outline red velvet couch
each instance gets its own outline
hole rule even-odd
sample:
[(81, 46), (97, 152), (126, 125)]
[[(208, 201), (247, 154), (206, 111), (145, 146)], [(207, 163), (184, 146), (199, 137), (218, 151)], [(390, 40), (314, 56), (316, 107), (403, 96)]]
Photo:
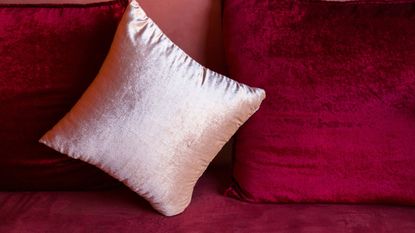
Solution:
[[(121, 187), (97, 191), (60, 191), (0, 192), (0, 232), (13, 232), (17, 233), (32, 232), (180, 232), (307, 232), (318, 233), (322, 232), (357, 233), (415, 232), (415, 208), (403, 206), (373, 205), (319, 204), (252, 204), (225, 197), (223, 193), (231, 181), (230, 155), (231, 145), (227, 145), (218, 158), (202, 177), (196, 186), (192, 202), (184, 213), (173, 217), (165, 217), (153, 210), (149, 204), (127, 188)], [(226, 67), (221, 38), (221, 5), (220, 1), (198, 0), (198, 1), (182, 0), (168, 1), (140, 1), (151, 16), (170, 37), (194, 58), (210, 68), (226, 74)]]

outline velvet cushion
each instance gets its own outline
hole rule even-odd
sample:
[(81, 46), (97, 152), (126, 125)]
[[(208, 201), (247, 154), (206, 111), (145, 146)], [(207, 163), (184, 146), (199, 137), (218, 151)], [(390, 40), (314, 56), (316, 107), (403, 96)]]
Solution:
[[(168, 0), (140, 0), (140, 4), (146, 12), (172, 41), (180, 47), (194, 59), (206, 67), (222, 74), (227, 74), (223, 45), (222, 22), (222, 0)], [(231, 163), (232, 147), (233, 140), (229, 141), (211, 163), (212, 166), (218, 166)]]
[(64, 118), (42, 137), (41, 142), (67, 155), (90, 163), (102, 169), (124, 183), (134, 191), (148, 200), (153, 207), (161, 213), (168, 216), (179, 214), (189, 205), (195, 183), (205, 170), (210, 162), (241, 125), (257, 110), (265, 95), (262, 89), (248, 87), (210, 70), (195, 61), (169, 39), (146, 14), (136, 1), (132, 1), (126, 11), (117, 30), (111, 49), (98, 75), (82, 97)]
[(78, 4), (53, 4), (30, 5), (7, 4), (0, 5), (0, 190), (19, 190), (36, 189), (49, 190), (94, 188), (104, 186), (113, 182), (111, 178), (94, 167), (61, 155), (45, 146), (38, 143), (38, 139), (45, 131), (56, 123), (70, 108), (80, 96), (96, 75), (108, 51), (118, 23), (126, 6), (126, 1), (122, 0), (82, 5)]
[(233, 172), (234, 182), (226, 194), (254, 202), (350, 202), (415, 204), (415, 5), (415, 1), (359, 1), (341, 2), (285, 0), (277, 1), (227, 0), (225, 4), (225, 44), (231, 77), (251, 85), (262, 87), (267, 91), (269, 97), (265, 100), (261, 109), (240, 131), (237, 138)]
[(0, 214), (0, 232), (11, 233), (53, 233), (57, 232), (80, 233), (101, 233), (105, 232), (128, 233), (136, 232), (151, 233), (208, 233), (212, 232), (235, 233), (411, 233), (415, 232), (415, 208), (398, 206), (366, 205), (333, 205), (297, 204), (287, 205), (253, 204), (241, 202), (230, 198), (225, 198), (220, 194), (229, 180), (230, 172), (227, 166), (220, 170), (214, 169), (209, 169), (196, 185), (192, 204), (185, 213), (175, 217), (169, 218), (156, 214), (146, 202), (127, 189), (104, 191), (74, 192), (32, 192), (28, 193), (16, 192), (10, 193), (0, 192), (0, 203), (2, 203)]

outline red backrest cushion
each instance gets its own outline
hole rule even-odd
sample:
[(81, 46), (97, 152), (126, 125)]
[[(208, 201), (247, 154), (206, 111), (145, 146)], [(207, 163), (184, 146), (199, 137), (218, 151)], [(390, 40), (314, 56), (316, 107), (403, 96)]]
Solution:
[(119, 0), (109, 2), (80, 5), (72, 4), (10, 5), (0, 5), (0, 190), (27, 190), (34, 189), (51, 190), (74, 189), (87, 189), (108, 185), (114, 182), (107, 175), (94, 167), (62, 155), (38, 143), (38, 139), (68, 111), (95, 77), (108, 51), (119, 20), (124, 11), (127, 1)]
[(234, 183), (226, 194), (254, 202), (363, 202), (415, 204), (415, 1), (363, 1), (337, 2), (294, 0), (267, 1), (245, 0), (227, 0), (225, 4), (225, 44), (231, 78), (266, 90), (267, 98), (258, 112), (242, 128), (237, 136), (234, 163)]

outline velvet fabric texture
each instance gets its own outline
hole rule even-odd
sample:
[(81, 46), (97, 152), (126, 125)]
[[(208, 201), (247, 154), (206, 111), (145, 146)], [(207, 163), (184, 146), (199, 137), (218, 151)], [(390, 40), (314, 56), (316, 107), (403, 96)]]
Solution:
[(38, 139), (64, 115), (81, 95), (96, 75), (108, 51), (118, 23), (128, 2), (122, 0), (82, 5), (78, 4), (56, 4), (24, 5), (12, 4), (0, 5), (0, 190), (40, 190), (85, 189), (96, 188), (114, 183), (113, 179), (94, 167), (82, 162), (65, 157), (45, 146), (38, 143)]
[(0, 202), (2, 206), (0, 213), (0, 232), (15, 233), (73, 232), (80, 233), (99, 233), (106, 232), (129, 233), (133, 232), (154, 233), (175, 232), (179, 233), (200, 232), (207, 233), (211, 232), (232, 233), (267, 233), (272, 232), (283, 233), (415, 233), (415, 208), (396, 206), (368, 205), (337, 205), (297, 204), (289, 205), (251, 204), (223, 197), (222, 193), (230, 175), (228, 167), (221, 169), (209, 169), (196, 186), (192, 203), (184, 214), (169, 218), (159, 215), (143, 200), (127, 189), (120, 189), (107, 191), (71, 192), (20, 192), (10, 193), (0, 192)]
[(73, 108), (61, 121), (42, 137), (41, 142), (71, 157), (79, 159), (95, 165), (124, 183), (134, 191), (145, 198), (156, 210), (167, 216), (179, 214), (189, 205), (195, 184), (215, 156), (236, 131), (259, 107), (266, 94), (262, 89), (249, 87), (205, 68), (190, 57), (169, 39), (147, 15), (137, 2), (133, 0), (127, 9), (116, 32), (110, 51), (97, 77)]
[(415, 5), (415, 1), (359, 1), (341, 2), (285, 0), (277, 1), (227, 0), (225, 4), (225, 44), (231, 77), (239, 81), (264, 88), (269, 96), (264, 102), (260, 111), (241, 128), (237, 137), (233, 172), (234, 182), (227, 195), (254, 202), (311, 202), (388, 203), (415, 204)]

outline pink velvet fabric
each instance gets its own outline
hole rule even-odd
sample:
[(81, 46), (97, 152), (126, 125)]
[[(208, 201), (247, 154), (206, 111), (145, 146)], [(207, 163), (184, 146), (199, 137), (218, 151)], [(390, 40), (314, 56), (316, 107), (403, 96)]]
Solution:
[(16, 192), (12, 193), (0, 192), (0, 232), (15, 233), (53, 233), (57, 232), (100, 233), (105, 232), (126, 233), (137, 232), (150, 233), (154, 232), (161, 233), (167, 232), (188, 233), (210, 232), (231, 233), (266, 233), (270, 232), (283, 233), (406, 233), (415, 232), (415, 209), (410, 207), (371, 205), (332, 205), (294, 204), (290, 205), (258, 204), (247, 203), (223, 197), (222, 193), (228, 180), (223, 177), (230, 177), (229, 170), (208, 170), (206, 174), (201, 178), (196, 186), (192, 203), (184, 213), (177, 216), (167, 218), (157, 213), (142, 199), (133, 192), (127, 189), (87, 192)]
[(415, 204), (415, 5), (415, 1), (365, 1), (335, 2), (296, 0), (267, 1), (245, 0), (226, 0), (225, 5), (224, 25), (226, 50), (231, 77), (247, 84), (264, 88), (267, 93), (267, 98), (258, 112), (239, 131), (236, 142), (236, 154), (234, 160), (233, 184), (226, 194), (248, 201), (257, 202), (301, 202), (384, 203)]
[(13, 4), (0, 5), (0, 190), (19, 190), (40, 189), (44, 190), (81, 189), (95, 188), (112, 184), (113, 180), (98, 169), (85, 163), (71, 159), (52, 150), (38, 143), (38, 139), (62, 117), (73, 105), (95, 77), (109, 49), (118, 23), (125, 9), (127, 1), (119, 0), (109, 2), (88, 4), (84, 5), (74, 4), (13, 5)]

